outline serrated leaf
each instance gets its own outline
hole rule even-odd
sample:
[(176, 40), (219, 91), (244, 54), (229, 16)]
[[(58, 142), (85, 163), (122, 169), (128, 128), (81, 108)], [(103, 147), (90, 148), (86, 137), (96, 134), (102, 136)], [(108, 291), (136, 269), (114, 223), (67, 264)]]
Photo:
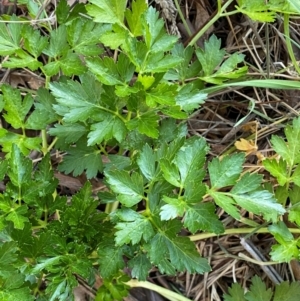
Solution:
[(70, 48), (67, 42), (67, 32), (66, 27), (65, 25), (61, 25), (56, 29), (51, 31), (50, 33), (50, 37), (49, 46), (45, 49), (42, 52), (52, 58), (56, 58), (66, 53), (67, 53)]
[(189, 46), (185, 48), (182, 44), (179, 43), (174, 46), (172, 50), (172, 54), (176, 57), (179, 57), (183, 59), (179, 66), (175, 69), (168, 70), (164, 77), (165, 79), (170, 80), (179, 80), (183, 82), (187, 79), (195, 77), (199, 74), (201, 70), (201, 66), (199, 61), (197, 60), (191, 62), (192, 58), (194, 54), (194, 48), (190, 46)]
[(248, 211), (252, 212), (256, 214), (262, 214), (267, 222), (268, 221), (272, 220), (273, 222), (277, 221), (278, 215), (284, 215), (285, 211), (281, 204), (279, 204), (271, 193), (265, 190), (260, 191), (256, 191), (248, 193), (242, 194), (232, 194), (233, 199), (235, 200), (237, 204)]
[(168, 233), (160, 232), (155, 235), (155, 236), (151, 241), (150, 259), (155, 263), (159, 264), (161, 257), (170, 259), (172, 265), (179, 271), (184, 271), (186, 270), (190, 273), (198, 273), (202, 274), (211, 270), (206, 259), (200, 257), (199, 253), (196, 250), (194, 245), (189, 238), (185, 237), (172, 237), (167, 234)]
[(281, 158), (279, 160), (273, 159), (268, 159), (267, 157), (267, 159), (263, 161), (263, 165), (267, 171), (269, 171), (273, 177), (274, 176), (277, 180), (280, 186), (282, 186), (286, 184), (289, 179), (288, 176), (287, 166), (287, 162)]
[(32, 95), (28, 94), (22, 99), (20, 91), (21, 90), (15, 89), (8, 85), (2, 85), (1, 88), (3, 93), (4, 105), (4, 110), (7, 112), (4, 115), (5, 120), (12, 126), (16, 129), (23, 128), (25, 127), (25, 119), (32, 106), (33, 102)]
[(139, 132), (148, 136), (149, 137), (154, 138), (158, 138), (159, 133), (158, 129), (158, 125), (159, 117), (156, 113), (152, 111), (148, 111), (148, 112), (139, 114), (134, 118), (129, 121), (126, 125), (129, 130), (138, 129)]
[(42, 51), (46, 48), (48, 44), (48, 40), (46, 36), (41, 36), (40, 31), (36, 30), (34, 30), (32, 26), (23, 26), (22, 30), (22, 34), (24, 41), (24, 48), (32, 55), (36, 58), (37, 58), (41, 55)]
[(129, 82), (133, 75), (134, 71), (134, 67), (127, 59), (124, 55), (119, 55), (119, 59), (117, 63), (112, 59), (113, 58), (105, 57), (102, 59), (87, 59), (86, 61), (89, 68), (96, 76), (101, 82), (107, 85), (123, 85), (123, 83)]
[(146, 24), (144, 24), (144, 36), (147, 48), (153, 52), (167, 51), (171, 49), (176, 42), (178, 38), (177, 37), (166, 34), (164, 27), (164, 23), (162, 19), (159, 19), (159, 14), (151, 5), (147, 11), (145, 15), (145, 20)]
[(126, 9), (127, 1), (128, 0), (93, 0), (89, 3), (93, 3), (86, 6), (87, 11), (90, 16), (94, 17), (93, 21), (97, 22), (102, 23), (117, 23), (121, 25), (125, 24), (124, 23), (124, 14)]
[(273, 224), (269, 226), (269, 229), (272, 234), (277, 241), (281, 244), (284, 244), (289, 243), (294, 240), (294, 238), (292, 234), (287, 227), (284, 222), (280, 221), (276, 224)]
[(296, 281), (289, 284), (286, 280), (285, 282), (283, 282), (279, 285), (276, 286), (275, 291), (274, 300), (272, 301), (298, 301), (300, 292), (300, 283)]
[(137, 173), (132, 173), (130, 177), (128, 172), (121, 170), (112, 170), (105, 172), (107, 181), (111, 188), (114, 192), (119, 194), (118, 199), (121, 203), (128, 207), (130, 207), (136, 204), (141, 201), (144, 197), (143, 180), (142, 176)]
[(292, 125), (287, 125), (285, 129), (285, 134), (287, 139), (287, 143), (280, 137), (276, 136), (272, 136), (271, 141), (273, 147), (276, 152), (280, 155), (281, 155), (284, 160), (286, 160), (289, 166), (293, 166), (297, 163), (300, 163), (300, 140), (299, 142), (300, 136), (300, 118), (295, 118)]
[(161, 159), (159, 163), (165, 179), (171, 184), (177, 187), (180, 187), (180, 177), (179, 172), (177, 166), (173, 163), (166, 159)]
[(171, 85), (164, 83), (160, 83), (162, 84), (159, 84), (155, 87), (146, 91), (146, 102), (149, 107), (155, 107), (158, 105), (156, 104), (165, 105), (169, 105), (167, 106), (175, 105), (175, 98), (177, 94), (177, 86), (175, 85)]
[(186, 213), (184, 217), (184, 226), (189, 229), (192, 233), (194, 233), (200, 230), (202, 231), (206, 231), (214, 233), (219, 234), (224, 232), (224, 226), (215, 213), (215, 206), (211, 203), (204, 203), (198, 204), (193, 206), (189, 205), (186, 210)]
[(248, 172), (241, 177), (241, 178), (234, 186), (231, 191), (231, 193), (236, 194), (241, 194), (250, 192), (255, 190), (258, 189), (262, 181), (263, 176), (256, 173), (251, 174)]
[(32, 164), (31, 160), (25, 157), (21, 152), (19, 148), (15, 145), (13, 145), (12, 148), (11, 152), (11, 156), (9, 160), (9, 164), (10, 168), (8, 172), (7, 173), (13, 185), (14, 185), (20, 188), (25, 184), (31, 180)]
[(149, 260), (145, 254), (139, 254), (133, 258), (129, 260), (128, 265), (130, 269), (131, 267), (131, 276), (132, 278), (136, 278), (141, 281), (145, 281), (147, 278), (149, 272), (152, 267), (152, 266)]
[(52, 83), (51, 82), (50, 86), (52, 93), (56, 98), (58, 104), (53, 106), (55, 111), (60, 115), (64, 115), (63, 119), (67, 122), (71, 122), (84, 121), (89, 118), (95, 113), (102, 112), (102, 107), (100, 103), (101, 98), (102, 88), (100, 84), (89, 74), (85, 74), (80, 77), (81, 83), (74, 81), (70, 80), (66, 82)]
[(130, 30), (133, 35), (137, 37), (142, 35), (142, 22), (143, 14), (147, 9), (147, 3), (143, 0), (135, 0), (137, 1), (132, 1), (131, 8), (131, 10), (127, 9), (126, 8), (125, 16)]
[(72, 172), (75, 177), (82, 174), (85, 170), (88, 180), (96, 176), (98, 172), (101, 172), (103, 168), (102, 159), (99, 151), (97, 148), (84, 145), (85, 142), (78, 142), (77, 148), (71, 148), (66, 152), (68, 153), (64, 158), (63, 162), (59, 166), (59, 170), (68, 173)]
[(201, 64), (203, 72), (204, 72), (204, 76), (208, 76), (212, 75), (216, 67), (221, 64), (222, 61), (226, 53), (224, 49), (220, 49), (221, 45), (221, 40), (219, 39), (214, 35), (212, 35), (209, 40), (204, 43), (204, 50), (200, 49), (197, 49), (196, 52), (197, 57)]
[(33, 57), (27, 53), (22, 50), (18, 52), (18, 56), (14, 57), (12, 56), (11, 55), (7, 61), (3, 62), (2, 66), (6, 68), (26, 68), (26, 67), (33, 71), (34, 71), (43, 66), (43, 64), (42, 63), (38, 61), (38, 59)]
[(199, 108), (199, 105), (204, 103), (207, 97), (207, 94), (202, 93), (201, 91), (195, 88), (194, 88), (193, 84), (187, 84), (181, 89), (176, 97), (176, 102), (182, 109), (183, 110), (187, 112), (193, 111), (195, 109)]
[(99, 119), (103, 119), (101, 120), (103, 121), (92, 124), (91, 129), (91, 130), (88, 135), (88, 146), (99, 144), (104, 141), (107, 141), (113, 138), (115, 138), (118, 142), (122, 142), (126, 135), (127, 131), (127, 129), (124, 123), (118, 116), (111, 114), (106, 113), (108, 114), (99, 114)]
[(65, 143), (70, 144), (76, 142), (83, 136), (88, 133), (87, 132), (87, 128), (79, 123), (74, 123), (76, 124), (62, 124), (64, 125), (59, 124), (55, 124), (55, 128), (50, 128), (49, 130), (49, 134), (57, 137), (64, 140)]
[(244, 290), (241, 286), (241, 285), (237, 283), (233, 283), (231, 287), (228, 290), (229, 294), (224, 294), (223, 296), (225, 301), (247, 301), (244, 296)]
[(105, 242), (99, 245), (98, 250), (99, 262), (100, 270), (100, 274), (104, 279), (108, 279), (109, 278), (120, 270), (124, 268), (125, 264), (123, 257), (123, 250), (122, 248), (118, 246), (116, 247), (114, 242), (112, 241), (110, 242)]
[(221, 161), (219, 158), (215, 158), (208, 164), (208, 168), (210, 176), (212, 189), (217, 189), (228, 186), (234, 185), (240, 176), (242, 169), (242, 165), (244, 161), (244, 154), (238, 153), (239, 154), (234, 154), (230, 156), (225, 156)]
[(146, 178), (150, 181), (152, 181), (156, 174), (156, 155), (151, 147), (147, 144), (145, 144), (138, 157), (137, 162), (138, 165), (141, 171)]
[(185, 211), (186, 204), (182, 198), (172, 198), (165, 196), (163, 196), (163, 201), (168, 204), (162, 206), (161, 209), (160, 214), (161, 220), (168, 220), (173, 219), (179, 216), (180, 217), (182, 217)]
[(181, 147), (176, 156), (174, 162), (177, 166), (180, 173), (180, 181), (181, 187), (190, 187), (191, 183), (194, 182), (200, 184), (204, 177), (205, 173), (203, 169), (203, 166), (205, 162), (205, 156), (208, 151), (208, 147), (205, 140), (201, 138), (187, 140), (183, 146)]
[(20, 206), (15, 209), (10, 211), (10, 212), (5, 218), (6, 220), (14, 222), (13, 223), (15, 228), (18, 229), (23, 229), (25, 224), (25, 223), (29, 221), (28, 217), (24, 216), (28, 213), (28, 207), (24, 205)]
[(230, 197), (226, 195), (221, 192), (217, 192), (210, 190), (209, 189), (208, 193), (214, 200), (217, 205), (222, 208), (230, 215), (234, 218), (238, 220), (240, 219), (240, 215), (237, 209), (234, 205), (235, 204), (234, 200)]
[(68, 52), (64, 57), (59, 60), (59, 64), (62, 71), (64, 75), (69, 76), (76, 75), (80, 75), (84, 73), (87, 69), (84, 65), (82, 61), (78, 55), (74, 53), (70, 52)]
[(252, 284), (250, 287), (250, 291), (248, 291), (245, 295), (246, 300), (249, 301), (270, 301), (272, 297), (273, 294), (271, 289), (267, 289), (265, 284), (258, 276), (254, 276), (252, 279)]
[(124, 222), (118, 222), (115, 227), (119, 231), (116, 231), (115, 236), (115, 241), (117, 245), (122, 246), (123, 244), (127, 244), (132, 243), (133, 245), (139, 243), (143, 239), (146, 243), (155, 234), (151, 223), (149, 219), (138, 213), (130, 209), (124, 209), (116, 214)]
[(142, 67), (140, 71), (144, 72), (155, 73), (161, 73), (166, 72), (170, 69), (175, 67), (179, 64), (180, 64), (183, 59), (182, 58), (173, 56), (169, 54), (166, 54), (166, 56), (163, 52), (159, 52), (157, 53), (150, 53), (147, 58), (146, 62)]
[(268, 3), (267, 3), (263, 0), (248, 1), (242, 0), (238, 0), (239, 6), (236, 6), (237, 10), (251, 18), (251, 19), (255, 21), (266, 22), (273, 22), (275, 18), (275, 12), (271, 11), (272, 12), (268, 11), (269, 7)]
[[(9, 24), (5, 25), (4, 21), (3, 23), (0, 24), (0, 54), (3, 55), (8, 55), (13, 54), (18, 50), (20, 49), (21, 35), (21, 24), (16, 22), (13, 22)], [(11, 16), (11, 21), (20, 21), (19, 19), (14, 16), (12, 18)]]
[(105, 26), (93, 22), (93, 21), (80, 18), (76, 18), (68, 25), (67, 29), (67, 33), (68, 41), (72, 49), (75, 53), (80, 54), (87, 56), (93, 55), (94, 56), (101, 54), (103, 51), (102, 47), (99, 46), (99, 39), (105, 30)]

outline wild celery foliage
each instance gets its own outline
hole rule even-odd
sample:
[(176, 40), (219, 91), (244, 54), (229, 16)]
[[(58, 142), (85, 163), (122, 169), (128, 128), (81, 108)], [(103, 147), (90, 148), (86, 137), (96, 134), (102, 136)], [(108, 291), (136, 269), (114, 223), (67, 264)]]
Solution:
[[(46, 84), (36, 91), (18, 89), (5, 84), (1, 86), (0, 104), (4, 120), (10, 126), (0, 129), (0, 141), (5, 157), (0, 162), (0, 178), (6, 182), (6, 190), (0, 194), (0, 300), (72, 300), (72, 292), (79, 276), (93, 284), (97, 272), (103, 278), (103, 285), (97, 292), (96, 300), (121, 300), (129, 288), (124, 283), (130, 278), (122, 271), (128, 266), (132, 277), (144, 281), (154, 265), (162, 273), (173, 275), (180, 271), (202, 273), (211, 271), (207, 259), (201, 257), (189, 237), (180, 235), (182, 228), (191, 233), (206, 231), (219, 234), (224, 232), (224, 227), (215, 212), (216, 205), (236, 219), (240, 219), (240, 208), (259, 215), (266, 221), (274, 223), (270, 229), (280, 244), (274, 247), (273, 254), (276, 261), (299, 257), (298, 240), (284, 235), (288, 230), (283, 223), (277, 224), (278, 217), (286, 212), (282, 202), (277, 202), (272, 191), (262, 188), (262, 175), (246, 173), (242, 175), (244, 155), (239, 153), (206, 163), (206, 155), (209, 149), (205, 140), (199, 136), (187, 138), (187, 127), (184, 121), (205, 101), (206, 95), (202, 91), (206, 83), (222, 84), (245, 75), (248, 68), (242, 64), (244, 56), (238, 53), (225, 57), (225, 50), (220, 47), (220, 41), (214, 35), (205, 44), (204, 49), (184, 48), (175, 37), (167, 34), (157, 11), (146, 5), (144, 0), (133, 1), (131, 10), (126, 9), (127, 1), (92, 0), (89, 5), (77, 4), (70, 9), (65, 0), (61, 0), (56, 11), (58, 26), (53, 30), (46, 20), (38, 23), (43, 30), (37, 30), (36, 22), (28, 23), (15, 16), (4, 16), (0, 28), (0, 54), (5, 57), (1, 68), (25, 68), (43, 74)], [(280, 185), (294, 183), (293, 190), (285, 190), (295, 204), (291, 220), (300, 223), (297, 199), (292, 197), (292, 193), (299, 190), (299, 139), (293, 136), (300, 128), (298, 119), (293, 127), (286, 128), (288, 144), (281, 138), (273, 138), (274, 149), (283, 157), (280, 161), (269, 160), (263, 165), (277, 178)], [(77, 176), (85, 172), (88, 179), (102, 176), (108, 189), (94, 196), (89, 181), (71, 200), (57, 194), (58, 181), (54, 176), (49, 155), (55, 149), (66, 153), (58, 170)], [(43, 159), (36, 164), (27, 156), (34, 150), (41, 152)], [(37, 8), (28, 1), (28, 8), (33, 17), (37, 14)], [(30, 137), (29, 130), (40, 131), (40, 136)], [(53, 142), (48, 146), (47, 132), (53, 137)], [(106, 212), (98, 210), (102, 204), (106, 205)], [(289, 252), (292, 241), (293, 253)]]

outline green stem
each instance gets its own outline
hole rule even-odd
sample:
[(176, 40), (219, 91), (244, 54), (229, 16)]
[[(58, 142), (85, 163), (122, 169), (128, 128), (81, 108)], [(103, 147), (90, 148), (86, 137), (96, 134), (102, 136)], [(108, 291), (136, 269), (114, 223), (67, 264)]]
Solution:
[(182, 13), (180, 6), (178, 2), (178, 0), (175, 0), (174, 2), (179, 15), (182, 22), (189, 36), (192, 36), (192, 33)]
[(47, 135), (46, 131), (44, 128), (42, 131), (41, 129), (42, 141), (42, 151), (45, 157), (46, 153), (47, 155), (48, 150)]
[(295, 69), (298, 73), (299, 75), (300, 73), (300, 68), (296, 59), (294, 53), (292, 46), (290, 35), (289, 26), (289, 14), (285, 13), (287, 14), (283, 14), (284, 18), (284, 32), (286, 39), (286, 44), (289, 55)]
[(145, 281), (140, 281), (133, 279), (131, 279), (131, 280), (125, 283), (127, 285), (133, 288), (134, 287), (141, 287), (154, 291), (158, 293), (169, 300), (174, 301), (191, 301), (191, 300), (179, 294), (164, 288), (155, 284)]
[(221, 5), (221, 0), (219, 0), (218, 3), (218, 11), (213, 18), (211, 18), (209, 22), (195, 35), (188, 45), (189, 46), (193, 46), (202, 35), (216, 22), (219, 18), (227, 16), (238, 13), (238, 11), (236, 10), (231, 12), (225, 13), (223, 13), (226, 9), (234, 0), (229, 0), (229, 1), (225, 3), (223, 7)]
[[(255, 228), (240, 228), (228, 229), (224, 231), (225, 232), (220, 234), (210, 233), (202, 233), (194, 235), (189, 236), (189, 237), (191, 241), (196, 241), (206, 239), (212, 237), (228, 235), (237, 234), (247, 234), (252, 232), (257, 233), (270, 233), (269, 229), (266, 227), (264, 227), (259, 229)], [(300, 234), (300, 229), (292, 228), (288, 228), (290, 232), (296, 234)]]

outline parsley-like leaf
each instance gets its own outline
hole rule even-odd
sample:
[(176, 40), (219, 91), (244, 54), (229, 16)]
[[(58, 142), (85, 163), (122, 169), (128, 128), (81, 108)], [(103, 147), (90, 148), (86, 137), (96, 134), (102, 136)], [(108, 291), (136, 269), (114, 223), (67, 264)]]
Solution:
[(144, 192), (143, 185), (143, 179), (141, 175), (137, 173), (132, 173), (130, 176), (128, 172), (121, 170), (112, 170), (105, 172), (107, 181), (114, 192), (119, 194), (118, 199), (121, 203), (128, 207), (130, 207), (136, 204), (142, 200), (144, 196), (143, 197)]

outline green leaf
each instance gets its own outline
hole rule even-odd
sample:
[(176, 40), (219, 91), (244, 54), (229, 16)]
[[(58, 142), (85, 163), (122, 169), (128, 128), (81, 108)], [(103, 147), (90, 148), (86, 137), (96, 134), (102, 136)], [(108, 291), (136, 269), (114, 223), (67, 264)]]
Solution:
[(297, 301), (299, 298), (300, 290), (300, 286), (299, 282), (293, 282), (289, 284), (286, 280), (285, 282), (283, 282), (279, 285), (276, 286), (275, 291), (275, 295), (273, 301)]
[(285, 160), (286, 160), (289, 166), (293, 166), (298, 163), (300, 163), (300, 119), (299, 117), (294, 119), (293, 118), (293, 123), (292, 125), (288, 125), (286, 126), (284, 131), (287, 139), (287, 143), (280, 137), (276, 136), (272, 136), (271, 141), (273, 147), (277, 154), (279, 154)]
[(146, 102), (149, 107), (156, 107), (157, 104), (166, 105), (170, 106), (171, 105), (175, 105), (175, 98), (177, 94), (177, 89), (176, 85), (172, 85), (164, 83), (160, 83), (155, 87), (149, 90), (147, 90), (146, 95)]
[(204, 103), (207, 97), (207, 95), (203, 93), (199, 90), (194, 88), (193, 84), (187, 84), (181, 89), (180, 90), (176, 98), (176, 103), (180, 106), (183, 111), (189, 112), (199, 108), (199, 105)]
[(245, 1), (247, 0), (239, 0), (238, 2), (239, 6), (236, 6), (236, 9), (242, 13), (246, 15), (251, 19), (255, 21), (266, 22), (273, 22), (275, 18), (275, 12), (273, 11), (268, 11), (269, 9), (269, 5), (263, 0)]
[(149, 112), (141, 113), (137, 114), (137, 116), (129, 121), (128, 123), (127, 121), (127, 127), (130, 131), (137, 128), (140, 133), (152, 138), (158, 138), (159, 135), (158, 126), (159, 117), (155, 112), (151, 111), (147, 111)]
[(269, 230), (279, 244), (276, 245), (276, 244), (272, 246), (272, 250), (270, 253), (272, 260), (282, 262), (290, 262), (291, 259), (298, 258), (299, 254), (299, 250), (297, 246), (298, 242), (298, 241), (294, 239), (293, 235), (292, 235), (287, 227), (284, 223), (280, 221), (276, 224), (269, 226)]
[(183, 60), (178, 67), (179, 68), (168, 70), (164, 77), (165, 79), (170, 80), (179, 80), (183, 82), (187, 79), (195, 77), (199, 74), (201, 70), (201, 66), (199, 61), (197, 60), (193, 61), (192, 59), (194, 54), (194, 48), (190, 46), (189, 46), (185, 48), (182, 44), (179, 43), (174, 46), (172, 50), (172, 53), (175, 57), (179, 57), (183, 59)]
[(74, 123), (78, 121), (84, 121), (89, 118), (94, 114), (101, 112), (102, 107), (100, 103), (101, 99), (102, 89), (101, 85), (89, 74), (85, 74), (80, 77), (81, 83), (74, 81), (70, 80), (66, 82), (52, 83), (50, 84), (50, 88), (53, 94), (56, 98), (58, 104), (53, 106), (57, 114), (64, 116), (63, 120), (67, 122)]
[(145, 43), (146, 43), (148, 49), (155, 53), (163, 51), (167, 51), (171, 49), (176, 42), (178, 38), (177, 37), (166, 34), (164, 27), (164, 23), (162, 19), (159, 19), (159, 13), (150, 5), (145, 15), (144, 32)]
[(281, 158), (280, 157), (279, 161), (275, 159), (268, 159), (267, 157), (267, 159), (263, 161), (263, 165), (267, 171), (269, 171), (271, 175), (275, 177), (280, 185), (282, 186), (286, 184), (289, 179), (288, 180), (287, 162)]
[(131, 207), (141, 201), (144, 197), (143, 180), (142, 176), (137, 173), (132, 173), (130, 177), (128, 172), (121, 170), (113, 170), (105, 172), (107, 181), (111, 188), (114, 192), (119, 194), (118, 199), (121, 203), (127, 207)]
[[(16, 53), (16, 51), (20, 49), (20, 45), (22, 37), (21, 34), (21, 24), (19, 23), (13, 22), (9, 24), (5, 25), (4, 21), (3, 23), (0, 23), (0, 54), (4, 56)], [(13, 16), (12, 18), (11, 16), (11, 21), (20, 21), (17, 17)]]
[(6, 153), (7, 153), (6, 157), (10, 157), (10, 156), (12, 145), (17, 145), (20, 150), (23, 154), (27, 156), (31, 150), (36, 150), (40, 151), (41, 149), (41, 142), (42, 142), (40, 137), (32, 137), (34, 138), (29, 137), (25, 137), (22, 135), (16, 134), (12, 132), (7, 132), (6, 136), (1, 137), (0, 135), (0, 143), (2, 146), (2, 151)]
[(270, 192), (264, 190), (262, 191), (256, 191), (248, 193), (242, 194), (232, 194), (233, 199), (235, 200), (237, 204), (248, 211), (252, 212), (256, 214), (262, 214), (266, 221), (272, 220), (273, 222), (277, 221), (278, 215), (284, 215), (285, 211), (281, 204), (277, 203), (276, 199), (274, 197)]
[(128, 265), (130, 269), (131, 267), (131, 276), (132, 278), (136, 278), (140, 281), (146, 281), (147, 278), (150, 270), (151, 270), (152, 267), (151, 263), (145, 254), (138, 254), (138, 255), (128, 261)]
[(42, 63), (38, 61), (38, 59), (33, 57), (24, 51), (22, 50), (20, 51), (19, 51), (17, 56), (16, 57), (12, 56), (10, 56), (8, 60), (4, 62), (3, 62), (2, 66), (8, 68), (28, 68), (33, 71), (34, 71), (43, 66), (43, 64)]
[(248, 172), (241, 177), (241, 178), (234, 186), (231, 191), (231, 193), (236, 194), (242, 194), (250, 192), (255, 190), (259, 188), (261, 184), (263, 176), (256, 173), (251, 174)]
[(221, 192), (216, 192), (212, 190), (209, 190), (208, 193), (214, 200), (217, 205), (225, 210), (225, 212), (226, 212), (234, 218), (238, 220), (240, 219), (240, 215), (237, 208), (234, 206), (235, 202), (232, 198), (226, 195)]
[(239, 178), (242, 171), (242, 165), (244, 162), (244, 154), (238, 153), (231, 156), (225, 156), (221, 161), (219, 158), (215, 158), (208, 164), (208, 168), (212, 187), (212, 189), (218, 189), (223, 187), (230, 186), (234, 185)]
[(16, 129), (23, 128), (25, 127), (25, 119), (33, 104), (33, 99), (29, 93), (22, 100), (21, 94), (19, 89), (15, 89), (8, 85), (2, 85), (1, 90), (2, 88), (4, 103), (5, 101), (4, 108), (7, 113), (3, 115), (5, 119), (10, 125)]
[(198, 204), (194, 206), (189, 205), (187, 208), (186, 213), (184, 217), (184, 226), (190, 230), (193, 234), (200, 230), (202, 231), (206, 231), (214, 233), (219, 234), (224, 232), (224, 227), (222, 223), (218, 218), (218, 217), (215, 213), (215, 206), (211, 203), (205, 203), (201, 204)]
[(140, 153), (137, 160), (137, 164), (138, 164), (141, 171), (146, 178), (150, 181), (151, 181), (155, 178), (156, 174), (156, 155), (152, 149), (148, 144), (145, 144)]
[(94, 22), (105, 23), (117, 23), (121, 25), (125, 24), (124, 23), (124, 13), (126, 9), (127, 1), (128, 0), (92, 0), (86, 7), (87, 11), (90, 16), (94, 17)]
[(273, 294), (271, 289), (267, 289), (265, 284), (258, 276), (254, 276), (252, 279), (252, 284), (250, 287), (250, 291), (248, 291), (245, 295), (246, 300), (249, 301), (270, 301), (272, 297)]
[(63, 58), (59, 60), (59, 64), (62, 71), (64, 75), (68, 76), (79, 75), (83, 74), (87, 69), (84, 65), (82, 61), (78, 55), (69, 51)]
[(147, 58), (147, 60), (145, 64), (141, 66), (141, 72), (158, 73), (166, 72), (170, 69), (176, 67), (183, 60), (182, 58), (173, 56), (168, 54), (166, 55), (165, 56), (163, 52), (160, 52), (156, 53), (150, 53)]
[(25, 215), (28, 213), (28, 207), (24, 205), (18, 207), (14, 210), (10, 210), (12, 211), (7, 215), (5, 219), (9, 221), (12, 221), (16, 229), (23, 229), (25, 225), (25, 223), (29, 221), (28, 217), (24, 216)]
[(31, 114), (26, 121), (25, 126), (28, 129), (33, 129), (37, 130), (46, 129), (48, 125), (56, 121), (57, 121), (58, 117), (53, 108), (53, 105), (55, 101), (54, 97), (52, 96), (48, 90), (44, 88), (40, 88), (37, 92), (37, 96), (34, 103), (34, 110)]
[(151, 222), (150, 223), (149, 219), (138, 213), (130, 209), (122, 209), (116, 213), (118, 218), (122, 220), (122, 222), (118, 222), (115, 227), (118, 231), (115, 234), (115, 238), (116, 244), (120, 246), (124, 244), (129, 244), (130, 242), (134, 245), (140, 242), (142, 238), (146, 242), (155, 235)]
[(48, 46), (48, 41), (47, 37), (41, 35), (40, 31), (36, 30), (34, 30), (32, 26), (23, 26), (22, 30), (22, 34), (24, 41), (24, 49), (26, 49), (30, 54), (34, 56), (34, 58), (38, 58), (41, 54), (44, 49)]
[(162, 206), (160, 214), (161, 220), (168, 220), (173, 219), (179, 216), (180, 217), (182, 217), (185, 211), (186, 204), (182, 198), (172, 198), (165, 196), (163, 196), (163, 201), (168, 204)]
[(15, 145), (12, 146), (11, 156), (9, 160), (10, 169), (7, 173), (13, 185), (20, 188), (25, 184), (31, 180), (32, 164), (31, 160), (25, 157), (21, 152), (19, 148)]
[(126, 9), (125, 15), (129, 28), (131, 32), (135, 37), (143, 35), (142, 34), (142, 25), (143, 15), (144, 13), (147, 9), (147, 3), (143, 0), (135, 0), (137, 1), (132, 1), (131, 7), (131, 11), (128, 9)]
[(65, 23), (70, 12), (70, 6), (68, 4), (67, 0), (62, 0), (57, 4), (56, 11), (56, 15), (57, 21), (60, 25), (61, 24)]
[(89, 146), (97, 144), (99, 144), (104, 141), (107, 141), (115, 137), (118, 142), (122, 142), (126, 135), (127, 131), (127, 129), (123, 121), (116, 115), (108, 113), (98, 114), (98, 119), (100, 119), (103, 121), (96, 123), (92, 124), (90, 133), (88, 135), (88, 144)]
[(205, 162), (205, 158), (207, 151), (208, 153), (208, 148), (206, 142), (203, 138), (198, 138), (196, 139), (190, 139), (181, 147), (176, 156), (174, 162), (177, 166), (180, 173), (180, 181), (181, 187), (191, 187), (191, 183), (197, 183), (197, 186), (202, 181), (205, 175), (203, 168)]
[(87, 128), (81, 124), (77, 123), (74, 124), (66, 124), (60, 125), (62, 124), (57, 124), (56, 123), (55, 128), (50, 128), (49, 133), (50, 135), (55, 136), (63, 140), (64, 140), (65, 143), (70, 144), (76, 142), (88, 132)]
[(64, 25), (60, 25), (56, 30), (52, 30), (50, 34), (50, 42), (49, 46), (42, 52), (52, 58), (56, 58), (68, 52), (69, 48), (69, 46), (67, 42), (67, 33), (66, 26)]
[(165, 232), (158, 232), (150, 242), (151, 246), (150, 253), (150, 260), (156, 264), (159, 264), (161, 260), (169, 258), (172, 265), (179, 271), (184, 271), (186, 270), (190, 273), (198, 273), (202, 274), (211, 270), (208, 264), (206, 259), (201, 258), (199, 254), (196, 250), (194, 245), (189, 238), (185, 237), (177, 237)]
[(241, 285), (237, 283), (233, 283), (231, 287), (228, 290), (229, 294), (224, 294), (223, 296), (225, 301), (247, 301), (244, 296), (244, 290), (241, 286)]
[(296, 185), (300, 186), (300, 164), (298, 164), (291, 177), (291, 181), (293, 181)]
[(80, 54), (87, 56), (95, 56), (100, 54), (103, 52), (103, 48), (99, 46), (99, 39), (104, 32), (105, 26), (95, 23), (91, 20), (80, 18), (76, 18), (68, 25), (67, 30), (67, 35), (68, 41), (72, 49), (75, 53)]
[(226, 53), (224, 49), (220, 49), (221, 45), (221, 40), (219, 39), (214, 35), (212, 35), (209, 40), (204, 43), (204, 50), (200, 49), (197, 49), (196, 52), (197, 57), (201, 64), (203, 72), (204, 72), (204, 76), (208, 76), (212, 75), (216, 67), (221, 64), (222, 61)]
[(124, 268), (125, 264), (123, 257), (123, 253), (124, 249), (119, 246), (116, 247), (114, 242), (112, 241), (108, 241), (101, 243), (98, 247), (98, 251), (100, 271), (101, 276), (105, 279), (108, 279), (120, 270)]
[(96, 176), (98, 172), (101, 172), (103, 168), (102, 159), (99, 150), (95, 147), (89, 147), (85, 145), (85, 139), (82, 141), (78, 141), (76, 148), (71, 148), (67, 150), (67, 154), (64, 158), (63, 162), (59, 166), (59, 170), (64, 172), (68, 174), (72, 172), (75, 177), (82, 174), (85, 170), (88, 180)]
[(236, 53), (232, 54), (227, 60), (225, 60), (217, 71), (213, 74), (209, 76), (204, 77), (200, 77), (200, 79), (213, 84), (221, 84), (226, 80), (239, 78), (247, 73), (247, 66), (239, 67), (236, 66), (240, 63), (244, 61), (244, 55)]

